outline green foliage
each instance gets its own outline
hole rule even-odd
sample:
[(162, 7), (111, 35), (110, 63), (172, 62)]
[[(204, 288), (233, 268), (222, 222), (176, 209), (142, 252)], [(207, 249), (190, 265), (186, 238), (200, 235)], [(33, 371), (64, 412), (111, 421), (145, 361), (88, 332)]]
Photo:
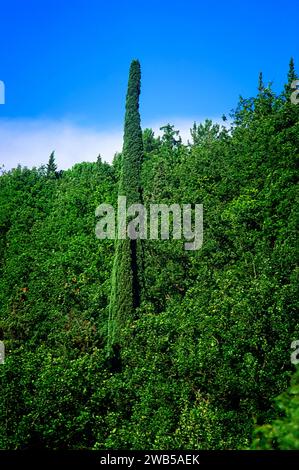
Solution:
[(206, 145), (213, 142), (220, 137), (220, 126), (217, 124), (213, 124), (211, 120), (206, 119), (204, 123), (198, 125), (194, 123), (193, 127), (190, 131), (194, 146)]
[[(260, 78), (257, 96), (239, 101), (230, 130), (208, 120), (192, 127), (192, 142), (185, 145), (172, 125), (164, 126), (164, 136), (157, 139), (149, 128), (141, 133), (138, 106), (140, 87), (140, 67), (133, 61), (128, 89), (124, 146), (122, 154), (117, 154), (111, 166), (101, 162), (77, 164), (58, 178), (49, 178), (46, 168), (18, 168), (0, 175), (0, 338), (6, 345), (6, 363), (0, 366), (1, 393), (0, 414), (0, 447), (6, 449), (42, 448), (71, 449), (298, 449), (298, 370), (287, 388), (294, 368), (290, 362), (290, 343), (299, 338), (298, 313), (298, 280), (296, 230), (298, 218), (297, 187), (297, 167), (299, 140), (299, 107), (286, 99), (285, 92), (277, 96)], [(144, 296), (138, 304), (133, 294), (133, 283), (132, 248), (130, 241), (97, 240), (94, 233), (96, 207), (104, 201), (115, 206), (120, 189), (133, 202), (177, 204), (202, 203), (204, 208), (204, 241), (201, 250), (186, 253), (183, 240), (148, 241), (144, 244)], [(108, 320), (111, 306), (119, 324), (118, 332)], [(113, 353), (107, 360), (106, 349), (109, 338)], [(136, 248), (134, 264), (143, 260)]]
[(163, 131), (163, 134), (161, 140), (162, 144), (163, 144), (170, 150), (171, 150), (177, 147), (182, 143), (181, 138), (179, 135), (179, 131), (174, 129), (174, 125), (168, 124), (159, 128)]
[(143, 139), (143, 144), (144, 152), (145, 154), (149, 154), (153, 151), (159, 148), (161, 141), (160, 142), (160, 137), (156, 138), (152, 129), (146, 128), (144, 130), (142, 135)]
[(266, 424), (255, 429), (254, 436), (254, 440), (252, 446), (253, 449), (264, 450), (280, 449), (281, 450), (299, 450), (299, 371), (298, 369), (292, 378), (291, 385), (286, 392), (283, 393), (276, 398), (276, 406), (277, 410), (280, 414), (280, 417), (276, 419), (270, 424)]
[(47, 165), (47, 176), (50, 178), (56, 177), (57, 167), (55, 160), (54, 151), (50, 154), (49, 161)]
[(287, 76), (287, 83), (285, 84), (284, 91), (284, 95), (287, 100), (291, 99), (290, 98), (291, 92), (292, 94), (293, 89), (291, 88), (292, 82), (299, 78), (297, 74), (296, 74), (294, 62), (293, 58), (291, 58), (289, 64), (289, 68)]

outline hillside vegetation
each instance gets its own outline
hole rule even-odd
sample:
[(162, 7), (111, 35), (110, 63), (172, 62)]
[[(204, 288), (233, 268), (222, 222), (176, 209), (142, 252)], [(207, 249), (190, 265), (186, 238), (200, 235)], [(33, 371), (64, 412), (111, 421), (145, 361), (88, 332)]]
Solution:
[[(231, 449), (265, 448), (299, 449), (298, 376), (290, 359), (292, 341), (299, 339), (297, 247), (296, 231), (298, 219), (297, 179), (299, 148), (299, 106), (290, 102), (290, 84), (296, 77), (292, 62), (285, 89), (277, 95), (260, 79), (256, 97), (241, 99), (231, 117), (221, 125), (209, 121), (191, 126), (190, 142), (184, 145), (175, 127), (165, 124), (162, 137), (156, 137), (150, 128), (138, 133), (138, 64), (131, 71), (128, 93), (124, 152), (116, 155), (112, 165), (103, 162), (81, 163), (66, 171), (57, 171), (53, 154), (47, 166), (31, 169), (19, 167), (0, 176), (0, 338), (6, 346), (6, 361), (0, 368), (1, 393), (0, 408), (0, 449), (42, 448), (59, 449)], [(119, 191), (134, 194), (148, 207), (150, 203), (204, 204), (204, 244), (198, 251), (185, 251), (184, 240), (146, 240), (133, 244), (128, 241), (98, 240), (95, 235), (95, 208), (103, 202), (116, 205)], [(142, 280), (142, 296), (134, 303), (135, 276)], [(115, 332), (112, 339), (108, 337), (111, 320)], [(129, 264), (134, 254), (136, 263)]]

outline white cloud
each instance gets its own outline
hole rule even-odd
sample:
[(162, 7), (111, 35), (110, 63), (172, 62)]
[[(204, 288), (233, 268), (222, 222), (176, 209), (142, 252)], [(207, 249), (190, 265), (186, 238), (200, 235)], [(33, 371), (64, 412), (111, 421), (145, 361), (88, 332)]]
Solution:
[(74, 163), (85, 161), (95, 161), (100, 152), (104, 160), (111, 162), (116, 151), (120, 151), (122, 147), (122, 131), (117, 129), (109, 131), (98, 131), (91, 128), (83, 127), (70, 122), (62, 121), (32, 120), (0, 120), (0, 164), (4, 164), (7, 170), (17, 166), (19, 163), (24, 166), (32, 167), (47, 163), (50, 153), (55, 150), (56, 161), (59, 168), (62, 169), (70, 168)]
[[(31, 167), (47, 163), (50, 153), (55, 150), (56, 161), (59, 169), (66, 169), (79, 162), (86, 161), (95, 161), (99, 153), (105, 161), (111, 162), (115, 153), (122, 149), (123, 130), (115, 128), (110, 130), (101, 131), (93, 128), (79, 125), (67, 120), (53, 121), (42, 119), (31, 120), (25, 119), (1, 119), (0, 124), (0, 165), (4, 163), (6, 171), (19, 165)], [(159, 123), (143, 123), (143, 128), (150, 127), (155, 131), (155, 135), (161, 134), (160, 127), (168, 123), (174, 124), (176, 129), (180, 130), (180, 135), (185, 143), (190, 137), (190, 130), (194, 121), (201, 122), (203, 118), (162, 118)], [(216, 117), (213, 121), (220, 122)]]

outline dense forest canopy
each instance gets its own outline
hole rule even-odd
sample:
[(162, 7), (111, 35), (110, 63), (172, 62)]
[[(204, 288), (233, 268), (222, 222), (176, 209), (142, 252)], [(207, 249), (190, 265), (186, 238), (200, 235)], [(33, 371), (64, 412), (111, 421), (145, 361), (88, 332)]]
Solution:
[[(138, 104), (140, 88), (139, 62), (132, 63), (128, 90), (124, 148), (110, 166), (99, 159), (93, 163), (81, 163), (66, 171), (58, 171), (53, 152), (46, 167), (28, 169), (20, 166), (0, 175), (0, 339), (5, 343), (6, 361), (0, 367), (1, 392), (0, 411), (0, 447), (4, 449), (46, 448), (63, 449), (299, 449), (299, 373), (290, 358), (292, 341), (299, 339), (298, 312), (298, 283), (296, 230), (298, 218), (297, 167), (299, 152), (299, 106), (291, 102), (292, 83), (297, 78), (292, 60), (285, 87), (278, 95), (259, 77), (257, 96), (240, 100), (230, 118), (221, 125), (209, 121), (191, 124), (190, 143), (183, 143), (178, 130), (169, 123), (162, 127), (162, 137), (156, 137), (151, 129), (141, 131)], [(186, 252), (182, 240), (146, 240), (141, 244), (97, 239), (95, 235), (95, 208), (103, 202), (115, 205), (120, 191), (128, 192), (147, 206), (152, 203), (204, 204), (204, 243), (200, 250)], [(136, 262), (142, 277), (142, 294), (136, 303), (133, 298)], [(107, 355), (111, 314), (116, 323), (118, 345), (114, 337)], [(124, 292), (125, 305), (119, 300)]]

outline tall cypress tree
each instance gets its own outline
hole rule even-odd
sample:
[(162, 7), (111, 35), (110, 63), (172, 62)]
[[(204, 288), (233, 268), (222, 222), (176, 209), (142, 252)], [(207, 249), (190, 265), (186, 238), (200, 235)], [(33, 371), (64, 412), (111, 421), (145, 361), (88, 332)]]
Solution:
[[(118, 240), (117, 239), (112, 278), (109, 319), (108, 328), (108, 350), (109, 354), (123, 345), (126, 339), (126, 327), (136, 315), (136, 308), (140, 305), (142, 288), (143, 256), (142, 240), (131, 240), (127, 238)], [(141, 76), (140, 63), (136, 59), (131, 62), (126, 100), (126, 106), (121, 174), (119, 189), (119, 195), (127, 197), (127, 205), (142, 203), (142, 196), (140, 178), (143, 153), (143, 145), (142, 132), (140, 123), (139, 102)]]

